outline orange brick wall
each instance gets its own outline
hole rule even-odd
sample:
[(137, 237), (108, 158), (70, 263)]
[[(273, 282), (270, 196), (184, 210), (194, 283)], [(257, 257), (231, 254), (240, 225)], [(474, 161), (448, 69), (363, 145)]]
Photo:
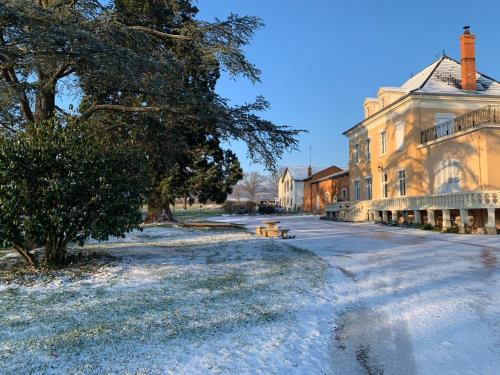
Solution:
[[(337, 201), (341, 201), (341, 192), (344, 187), (347, 191), (347, 198), (343, 200), (349, 200), (349, 174), (330, 178), (319, 182), (317, 179), (306, 180), (304, 186), (304, 211), (313, 213), (324, 214), (325, 210), (325, 203), (332, 203), (335, 196), (337, 197)], [(317, 211), (317, 197), (319, 196), (320, 209)], [(329, 193), (330, 202), (326, 202), (326, 193)]]

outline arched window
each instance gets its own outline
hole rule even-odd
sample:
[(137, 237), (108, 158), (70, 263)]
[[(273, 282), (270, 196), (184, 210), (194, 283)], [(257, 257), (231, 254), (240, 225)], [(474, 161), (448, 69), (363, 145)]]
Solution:
[(440, 161), (437, 165), (434, 171), (434, 179), (435, 193), (439, 194), (443, 194), (457, 192), (461, 191), (460, 186), (460, 181), (462, 177), (462, 171), (463, 169), (462, 165), (458, 160), (449, 158)]
[(324, 200), (325, 198), (325, 203), (331, 203), (330, 197), (330, 193), (328, 192), (325, 193), (325, 197)]

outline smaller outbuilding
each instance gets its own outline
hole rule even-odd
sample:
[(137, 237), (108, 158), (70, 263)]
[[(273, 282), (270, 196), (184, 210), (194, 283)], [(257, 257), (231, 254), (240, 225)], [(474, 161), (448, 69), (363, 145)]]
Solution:
[(338, 166), (332, 166), (312, 175), (304, 181), (304, 211), (317, 214), (325, 214), (325, 205), (338, 202), (344, 202), (349, 201), (349, 170), (337, 167)]

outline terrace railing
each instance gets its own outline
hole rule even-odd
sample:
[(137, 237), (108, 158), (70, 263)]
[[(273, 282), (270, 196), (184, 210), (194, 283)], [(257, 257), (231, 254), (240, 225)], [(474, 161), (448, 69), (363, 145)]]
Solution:
[(421, 143), (426, 143), (448, 135), (486, 124), (500, 124), (500, 106), (495, 106), (489, 105), (465, 114), (421, 132)]

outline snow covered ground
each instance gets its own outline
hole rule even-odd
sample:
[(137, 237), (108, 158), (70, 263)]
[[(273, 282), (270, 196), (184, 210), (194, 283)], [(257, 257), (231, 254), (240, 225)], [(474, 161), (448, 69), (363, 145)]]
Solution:
[[(298, 237), (286, 243), (312, 251), (326, 261), (337, 271), (329, 281), (334, 289), (332, 308), (335, 312), (335, 320), (332, 329), (332, 369), (336, 374), (500, 374), (500, 236), (452, 235), (408, 229), (382, 227), (369, 224), (355, 224), (318, 221), (318, 217), (281, 217), (281, 226), (289, 228)], [(259, 219), (246, 217), (237, 221), (252, 228), (259, 223)], [(218, 220), (235, 220), (222, 217)], [(326, 336), (330, 332), (320, 332)]]
[(29, 278), (29, 283), (0, 283), (0, 374), (186, 374), (327, 373), (331, 373), (331, 360), (329, 350), (330, 335), (322, 335), (331, 325), (330, 301), (328, 281), (330, 269), (325, 261), (311, 253), (285, 244), (256, 239), (245, 231), (229, 230), (208, 231), (157, 227), (134, 233), (124, 239), (117, 239), (105, 244), (91, 244), (88, 249), (110, 253), (115, 257), (111, 264), (105, 264), (95, 272), (74, 278), (68, 276)]
[[(49, 373), (101, 374), (106, 373), (146, 374), (404, 374), (498, 374), (500, 365), (500, 236), (463, 236), (362, 224), (346, 224), (320, 221), (314, 216), (290, 216), (277, 219), (298, 238), (291, 241), (256, 239), (252, 234), (235, 230), (200, 230), (153, 227), (104, 244), (90, 244), (87, 249), (113, 254), (113, 260), (94, 271), (74, 277), (31, 278), (29, 283), (0, 283), (0, 374)], [(216, 219), (246, 224), (252, 230), (262, 219), (231, 216)]]

